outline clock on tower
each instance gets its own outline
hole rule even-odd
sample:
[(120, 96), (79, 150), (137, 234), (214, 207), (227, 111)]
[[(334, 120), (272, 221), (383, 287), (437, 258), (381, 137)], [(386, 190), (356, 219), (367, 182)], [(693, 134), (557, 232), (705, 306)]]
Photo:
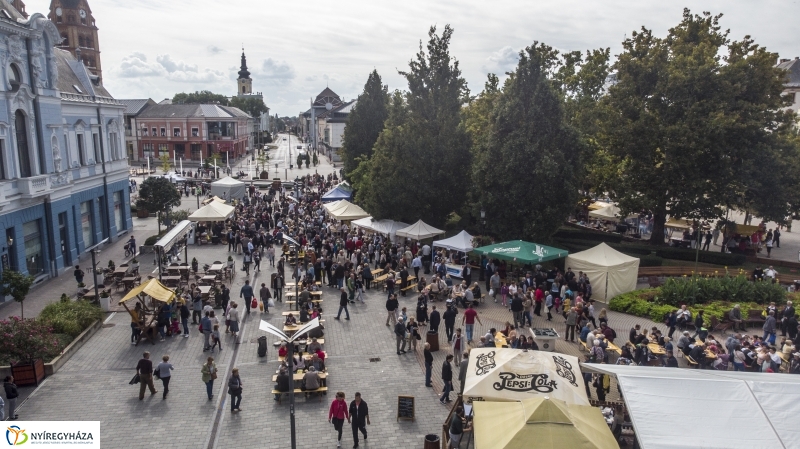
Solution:
[(88, 0), (51, 0), (49, 18), (57, 27), (62, 39), (58, 47), (71, 52), (76, 58), (80, 48), (80, 59), (91, 73), (98, 76), (98, 83), (102, 78), (102, 74), (99, 45), (98, 30)]

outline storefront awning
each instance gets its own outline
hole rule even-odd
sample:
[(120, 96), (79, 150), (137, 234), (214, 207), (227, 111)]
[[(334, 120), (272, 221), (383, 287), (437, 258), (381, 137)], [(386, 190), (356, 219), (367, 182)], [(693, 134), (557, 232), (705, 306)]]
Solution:
[(185, 238), (193, 229), (192, 222), (188, 220), (184, 220), (179, 223), (155, 244), (154, 247), (159, 248), (162, 253), (166, 252), (172, 249), (175, 244)]

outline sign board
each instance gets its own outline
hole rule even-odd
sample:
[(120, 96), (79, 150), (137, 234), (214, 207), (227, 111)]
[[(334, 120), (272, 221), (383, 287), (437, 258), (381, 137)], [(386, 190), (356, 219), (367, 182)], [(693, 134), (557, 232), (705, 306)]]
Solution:
[(415, 420), (415, 400), (414, 396), (398, 396), (398, 400), (397, 421), (400, 419), (409, 419), (413, 421)]

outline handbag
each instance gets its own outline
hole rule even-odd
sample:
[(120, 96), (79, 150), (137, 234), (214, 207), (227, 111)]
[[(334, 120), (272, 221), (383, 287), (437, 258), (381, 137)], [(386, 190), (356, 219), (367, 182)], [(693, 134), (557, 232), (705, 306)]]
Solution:
[(263, 301), (259, 301), (259, 310), (263, 312), (264, 310), (264, 306)]
[(160, 370), (156, 369), (157, 370), (154, 370), (153, 376), (154, 378), (159, 380), (161, 379), (160, 374)]
[(133, 377), (129, 383), (129, 385), (132, 385), (140, 383), (140, 377), (139, 373), (136, 373)]
[(251, 308), (258, 308), (258, 302), (254, 297), (251, 301)]

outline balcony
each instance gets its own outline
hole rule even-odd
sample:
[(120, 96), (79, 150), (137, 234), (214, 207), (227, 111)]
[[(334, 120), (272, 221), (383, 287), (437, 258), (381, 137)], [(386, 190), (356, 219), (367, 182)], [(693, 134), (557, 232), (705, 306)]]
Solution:
[(32, 198), (43, 194), (51, 189), (51, 182), (50, 175), (40, 175), (28, 178), (22, 178), (18, 180), (18, 189), (21, 195), (25, 198)]

